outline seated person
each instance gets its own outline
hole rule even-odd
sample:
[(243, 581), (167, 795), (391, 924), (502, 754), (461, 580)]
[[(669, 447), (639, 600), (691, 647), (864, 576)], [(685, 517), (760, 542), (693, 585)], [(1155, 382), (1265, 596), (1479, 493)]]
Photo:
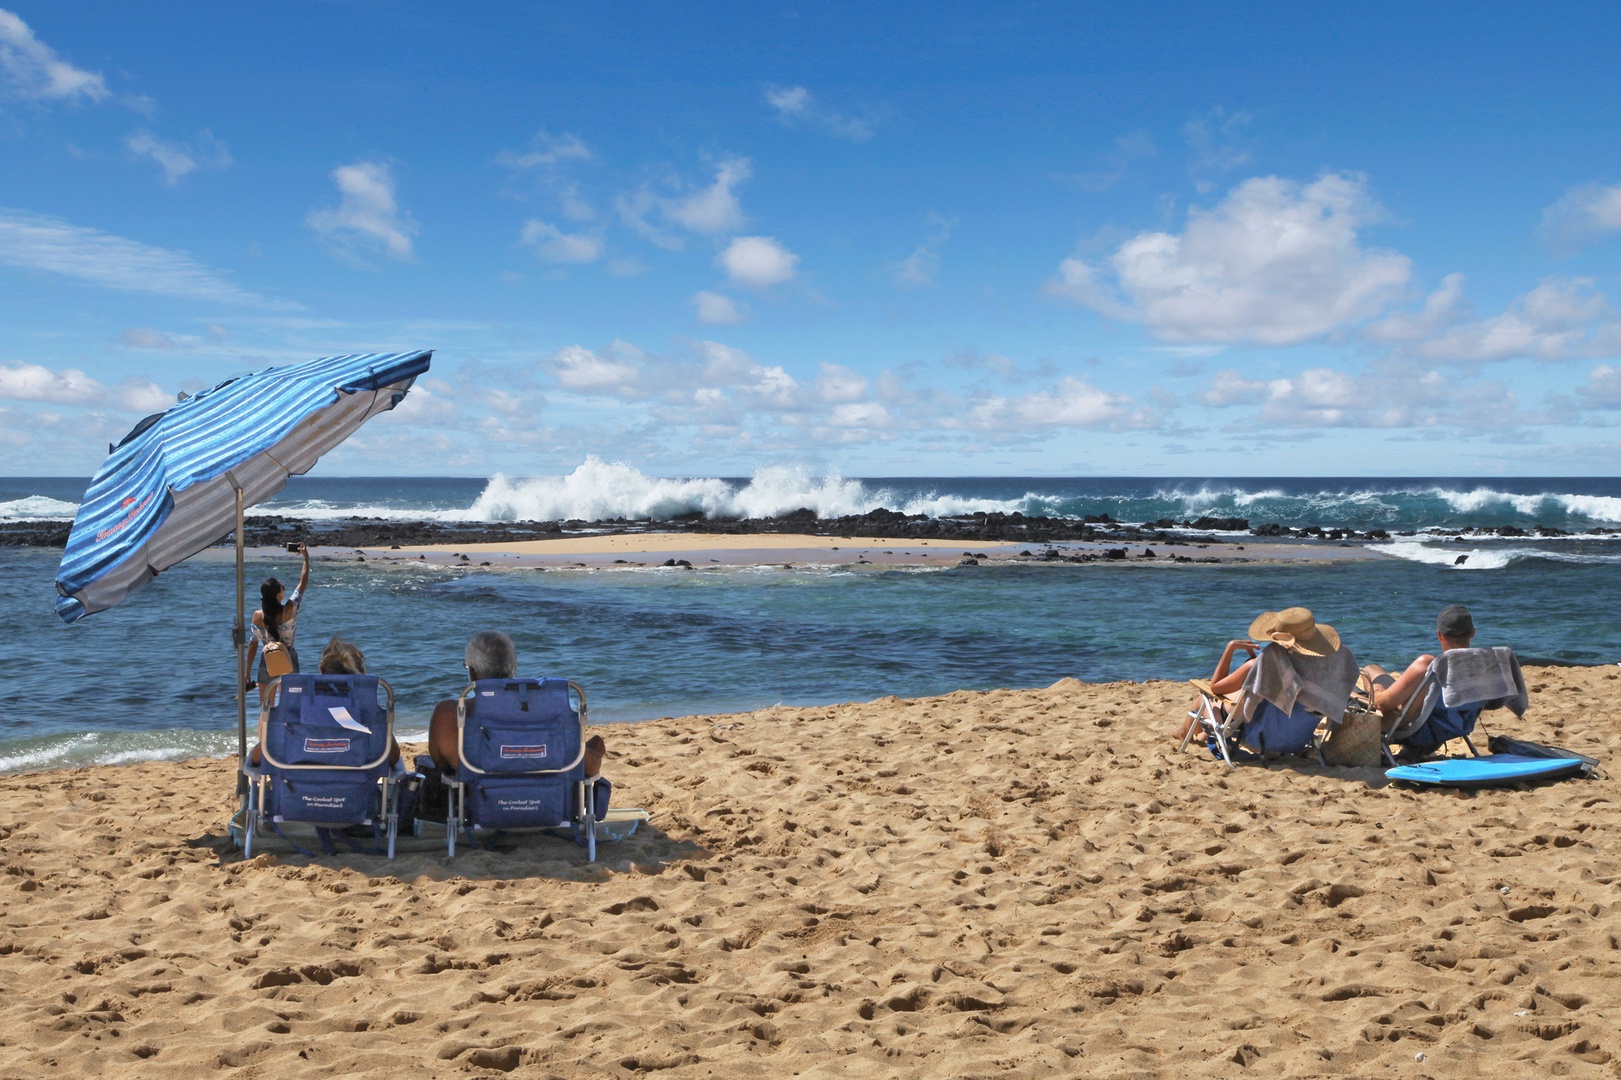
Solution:
[[(1267, 644), (1276, 644), (1289, 651), (1309, 656), (1324, 656), (1338, 651), (1341, 642), (1337, 633), (1330, 625), (1316, 623), (1311, 610), (1301, 607), (1291, 607), (1278, 612), (1265, 612), (1254, 621), (1249, 630), (1250, 638), (1228, 641), (1210, 679), (1211, 693), (1219, 697), (1232, 699), (1247, 680), (1262, 645), (1256, 639), (1264, 639)], [(1197, 701), (1195, 707), (1175, 733), (1174, 738), (1179, 744), (1197, 720)], [(1248, 658), (1236, 668), (1231, 667), (1235, 654), (1241, 651), (1248, 654)]]
[[(323, 650), (319, 663), (319, 673), (333, 675), (366, 675), (364, 655), (357, 646), (333, 636)], [(260, 746), (256, 745), (249, 751), (249, 762), (256, 767), (263, 761)], [(398, 761), (400, 754), (398, 743), (391, 738), (390, 765)]]
[[(497, 631), (483, 631), (472, 636), (464, 652), (464, 660), (469, 680), (514, 678), (517, 665), (515, 644), (507, 634)], [(437, 704), (431, 717), (429, 731), (429, 753), (440, 770), (453, 774), (459, 765), (459, 743), (457, 717), (457, 699), (445, 699)], [(590, 738), (586, 744), (584, 759), (585, 775), (599, 776), (605, 749), (604, 740), (598, 735)]]
[[(1373, 684), (1372, 705), (1388, 718), (1398, 712), (1410, 699), (1435, 659), (1435, 655), (1425, 654), (1416, 658), (1400, 676), (1393, 677), (1377, 664), (1366, 665), (1361, 671)], [(1442, 651), (1469, 648), (1475, 633), (1471, 613), (1463, 605), (1450, 605), (1442, 610), (1438, 616), (1436, 636)]]

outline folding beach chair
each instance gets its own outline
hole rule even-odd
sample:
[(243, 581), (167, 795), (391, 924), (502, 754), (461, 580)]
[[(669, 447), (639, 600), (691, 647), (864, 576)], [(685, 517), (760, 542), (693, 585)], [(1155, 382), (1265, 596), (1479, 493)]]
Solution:
[(1506, 707), (1517, 716), (1523, 716), (1528, 706), (1528, 696), (1517, 655), (1508, 647), (1449, 649), (1438, 655), (1407, 702), (1385, 725), (1382, 751), (1387, 764), (1396, 764), (1390, 745), (1401, 744), (1403, 758), (1410, 760), (1431, 756), (1447, 742), (1461, 737), (1473, 756), (1481, 756), (1470, 738), (1483, 711)]
[(1243, 685), (1231, 699), (1214, 694), (1207, 680), (1190, 680), (1200, 696), (1194, 715), (1196, 722), (1190, 726), (1181, 743), (1184, 748), (1197, 730), (1231, 770), (1236, 757), (1242, 760), (1314, 753), (1322, 764), (1317, 734), (1320, 723), (1340, 724), (1358, 673), (1350, 649), (1342, 647), (1324, 658), (1295, 655), (1279, 645), (1269, 645), (1261, 650)]
[(589, 860), (595, 862), (598, 821), (606, 816), (611, 787), (604, 779), (586, 776), (583, 764), (588, 720), (585, 693), (578, 684), (562, 679), (484, 679), (469, 685), (457, 701), (460, 768), (440, 778), (451, 789), (446, 827), (448, 856), (454, 857), (459, 834), (476, 843), (478, 832), (567, 828), (586, 845)]
[(256, 835), (267, 830), (282, 836), (280, 826), (287, 821), (315, 825), (322, 848), (329, 854), (335, 853), (331, 830), (354, 826), (371, 826), (373, 838), (386, 840), (386, 855), (393, 858), (397, 831), (397, 782), (403, 775), (403, 765), (388, 762), (393, 744), (394, 696), (390, 686), (376, 676), (293, 673), (271, 680), (259, 718), (260, 766), (244, 761), (242, 768), (249, 780), (243, 827), (243, 855), (251, 858)]

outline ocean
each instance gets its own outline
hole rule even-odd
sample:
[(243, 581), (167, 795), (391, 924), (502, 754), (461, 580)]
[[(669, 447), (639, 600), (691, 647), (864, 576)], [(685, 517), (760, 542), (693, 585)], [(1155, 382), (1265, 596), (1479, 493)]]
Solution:
[[(514, 635), (524, 673), (569, 676), (585, 686), (596, 723), (978, 689), (1043, 686), (1069, 675), (1088, 681), (1205, 676), (1223, 645), (1261, 611), (1301, 603), (1335, 626), (1360, 660), (1398, 666), (1433, 647), (1434, 612), (1452, 602), (1472, 607), (1483, 644), (1510, 644), (1524, 659), (1593, 665), (1621, 659), (1621, 479), (1141, 478), (849, 478), (793, 468), (766, 469), (749, 478), (662, 479), (592, 458), (567, 476), (532, 478), (294, 478), (278, 498), (251, 511), (327, 525), (359, 518), (440, 522), (776, 515), (808, 507), (823, 518), (887, 509), (938, 516), (997, 511), (1072, 518), (1104, 514), (1124, 523), (1240, 516), (1252, 524), (1387, 531), (1391, 539), (1368, 546), (1388, 558), (1299, 564), (1213, 565), (1145, 562), (928, 568), (667, 568), (490, 570), (317, 561), (298, 628), (299, 649), (311, 663), (330, 634), (355, 641), (396, 692), (401, 738), (421, 738), (434, 702), (460, 690), (461, 649), (472, 631), (497, 627)], [(52, 611), (58, 550), (0, 548), (0, 692), (11, 705), (0, 717), (0, 772), (234, 753), (234, 571), (228, 548), (213, 549), (170, 570), (121, 606), (64, 627)], [(0, 520), (71, 520), (87, 479), (0, 477)], [(294, 559), (252, 560), (248, 568), (250, 610), (263, 576), (296, 577)], [(1175, 717), (1141, 716), (1141, 738), (1160, 738)]]

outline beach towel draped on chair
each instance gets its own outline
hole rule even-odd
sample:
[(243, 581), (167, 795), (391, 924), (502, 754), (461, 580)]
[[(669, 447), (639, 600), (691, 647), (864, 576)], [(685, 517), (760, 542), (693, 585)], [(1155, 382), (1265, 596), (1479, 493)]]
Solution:
[(1336, 724), (1342, 719), (1358, 672), (1350, 649), (1343, 647), (1320, 657), (1291, 652), (1279, 645), (1263, 647), (1234, 699), (1224, 699), (1214, 694), (1206, 681), (1193, 681), (1201, 696), (1195, 720), (1183, 742), (1184, 747), (1196, 728), (1209, 740), (1212, 751), (1232, 769), (1234, 758), (1306, 753), (1316, 748), (1316, 730), (1323, 719)]
[(1530, 702), (1517, 655), (1507, 647), (1448, 649), (1438, 655), (1408, 700), (1387, 725), (1384, 743), (1384, 755), (1392, 765), (1396, 761), (1389, 748), (1392, 743), (1402, 745), (1404, 757), (1428, 756), (1453, 739), (1462, 738), (1472, 755), (1480, 756), (1470, 737), (1483, 711), (1505, 707), (1517, 716), (1523, 716)]

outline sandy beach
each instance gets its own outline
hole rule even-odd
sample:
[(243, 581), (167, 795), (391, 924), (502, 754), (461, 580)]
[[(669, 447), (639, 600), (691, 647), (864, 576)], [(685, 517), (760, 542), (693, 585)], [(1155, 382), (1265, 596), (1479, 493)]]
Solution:
[[(11, 776), (0, 791), (0, 1076), (198, 1076), (875, 1076), (1614, 1075), (1621, 1042), (1615, 914), (1621, 799), (1611, 778), (1461, 794), (1388, 786), (1379, 771), (1249, 766), (1230, 776), (1204, 752), (1178, 752), (1164, 737), (1188, 695), (1174, 682), (1089, 685), (1066, 679), (1049, 687), (606, 726), (616, 805), (646, 807), (653, 819), (631, 838), (602, 848), (597, 866), (567, 840), (527, 835), (455, 859), (419, 841), (394, 860), (350, 854), (312, 860), (283, 849), (244, 862), (225, 839), (234, 764), (215, 759)], [(1612, 759), (1621, 748), (1617, 668), (1531, 668), (1532, 710), (1523, 723), (1483, 725)]]
[[(1061, 543), (822, 536), (784, 533), (725, 534), (651, 531), (484, 543), (438, 544), (405, 544), (389, 547), (338, 548), (313, 544), (310, 551), (316, 559), (347, 561), (356, 559), (494, 568), (551, 567), (653, 567), (684, 561), (692, 566), (952, 566), (966, 559), (1003, 563), (1041, 561), (1049, 551), (1068, 558), (1115, 562), (1106, 553), (1121, 550), (1129, 563), (1195, 561), (1206, 563), (1307, 562), (1383, 559), (1388, 557), (1363, 545), (1259, 540), (1243, 544), (1190, 542), (1131, 542)], [(283, 548), (249, 547), (246, 554), (253, 559), (285, 559), (287, 554)], [(212, 548), (198, 556), (218, 561), (235, 557), (227, 548)]]

